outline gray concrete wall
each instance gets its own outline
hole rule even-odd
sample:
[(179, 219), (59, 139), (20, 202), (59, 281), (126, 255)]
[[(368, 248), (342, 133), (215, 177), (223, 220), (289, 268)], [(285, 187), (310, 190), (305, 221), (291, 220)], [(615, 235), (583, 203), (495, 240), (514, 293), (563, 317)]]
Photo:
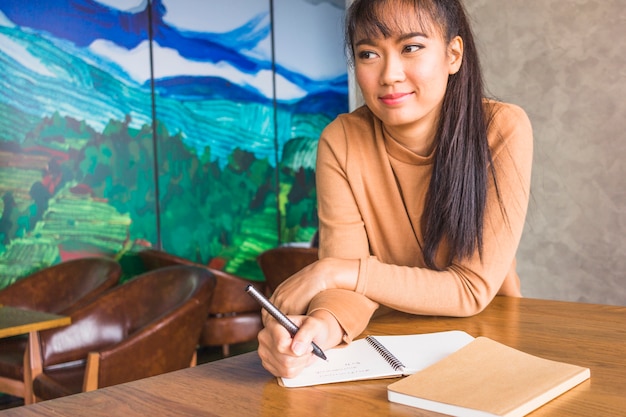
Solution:
[(500, 99), (518, 104), (526, 110), (533, 124), (535, 139), (535, 147), (530, 209), (518, 256), (518, 263), (525, 297), (533, 297), (599, 303), (626, 305), (626, 0), (466, 0), (466, 6), (472, 18), (482, 57), (486, 83), (491, 94)]

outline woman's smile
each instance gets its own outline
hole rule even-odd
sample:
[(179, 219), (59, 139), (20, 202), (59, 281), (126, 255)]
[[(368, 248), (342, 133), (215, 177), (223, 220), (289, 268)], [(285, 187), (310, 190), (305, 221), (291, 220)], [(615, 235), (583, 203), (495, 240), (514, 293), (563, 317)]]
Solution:
[(408, 99), (415, 93), (410, 92), (408, 93), (397, 93), (387, 94), (378, 98), (382, 103), (388, 106), (398, 105), (404, 102)]

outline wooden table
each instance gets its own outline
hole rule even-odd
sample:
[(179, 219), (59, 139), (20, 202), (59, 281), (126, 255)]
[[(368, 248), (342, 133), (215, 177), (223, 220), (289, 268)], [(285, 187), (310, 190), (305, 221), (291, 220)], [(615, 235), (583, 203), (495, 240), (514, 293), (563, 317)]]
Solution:
[(72, 317), (53, 314), (8, 306), (0, 306), (0, 338), (15, 336), (23, 334), (28, 334), (29, 355), (24, 355), (24, 381), (16, 381), (12, 382), (13, 388), (16, 392), (7, 391), (14, 394), (18, 393), (23, 394), (25, 404), (30, 404), (34, 402), (34, 397), (32, 393), (32, 387), (29, 381), (32, 381), (35, 370), (30, 368), (32, 363), (39, 362), (38, 356), (40, 353), (38, 342), (37, 332), (43, 330), (69, 325)]
[[(106, 416), (113, 415), (136, 416), (152, 415), (167, 416), (223, 415), (242, 416), (389, 416), (430, 416), (434, 414), (387, 401), (386, 386), (397, 379), (375, 380), (290, 389), (280, 387), (262, 367), (255, 351), (226, 359), (171, 373), (78, 395), (7, 410), (0, 414), (10, 416)], [(497, 297), (483, 313), (469, 318), (449, 318), (413, 316), (401, 313), (392, 313), (373, 320), (366, 332), (373, 334), (398, 334), (421, 333), (460, 329), (474, 336), (482, 335), (535, 355), (589, 367), (592, 371), (590, 379), (532, 413), (531, 416), (626, 416), (626, 307)]]
[(8, 337), (48, 329), (68, 325), (70, 324), (71, 318), (67, 316), (63, 316), (42, 312), (6, 306), (0, 306), (0, 338)]

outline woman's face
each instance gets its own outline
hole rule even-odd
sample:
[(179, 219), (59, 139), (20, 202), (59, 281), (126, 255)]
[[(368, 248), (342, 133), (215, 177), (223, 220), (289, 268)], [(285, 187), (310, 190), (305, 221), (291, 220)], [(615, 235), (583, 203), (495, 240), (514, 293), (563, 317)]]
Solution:
[(410, 11), (415, 18), (402, 18), (394, 25), (398, 29), (389, 37), (368, 38), (357, 33), (353, 46), (356, 79), (361, 89), (365, 102), (374, 114), (381, 119), (387, 131), (397, 140), (417, 153), (429, 152), (435, 134), (449, 75), (457, 72), (461, 64), (463, 48), (462, 40), (457, 36), (448, 44), (444, 41), (443, 36), (433, 23), (427, 30), (420, 27), (415, 11)]

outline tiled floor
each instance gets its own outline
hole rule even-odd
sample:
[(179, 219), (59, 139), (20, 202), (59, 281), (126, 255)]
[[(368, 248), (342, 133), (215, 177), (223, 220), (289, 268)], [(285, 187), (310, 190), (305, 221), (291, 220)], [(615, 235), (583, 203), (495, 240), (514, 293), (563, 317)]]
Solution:
[[(205, 347), (198, 350), (198, 364), (200, 364), (216, 360), (223, 359), (222, 351), (221, 347)], [(23, 399), (2, 394), (0, 392), (0, 410), (17, 407), (23, 405)], [(230, 356), (233, 356), (251, 351), (257, 349), (257, 341), (248, 343), (235, 345), (231, 345), (230, 350)]]

